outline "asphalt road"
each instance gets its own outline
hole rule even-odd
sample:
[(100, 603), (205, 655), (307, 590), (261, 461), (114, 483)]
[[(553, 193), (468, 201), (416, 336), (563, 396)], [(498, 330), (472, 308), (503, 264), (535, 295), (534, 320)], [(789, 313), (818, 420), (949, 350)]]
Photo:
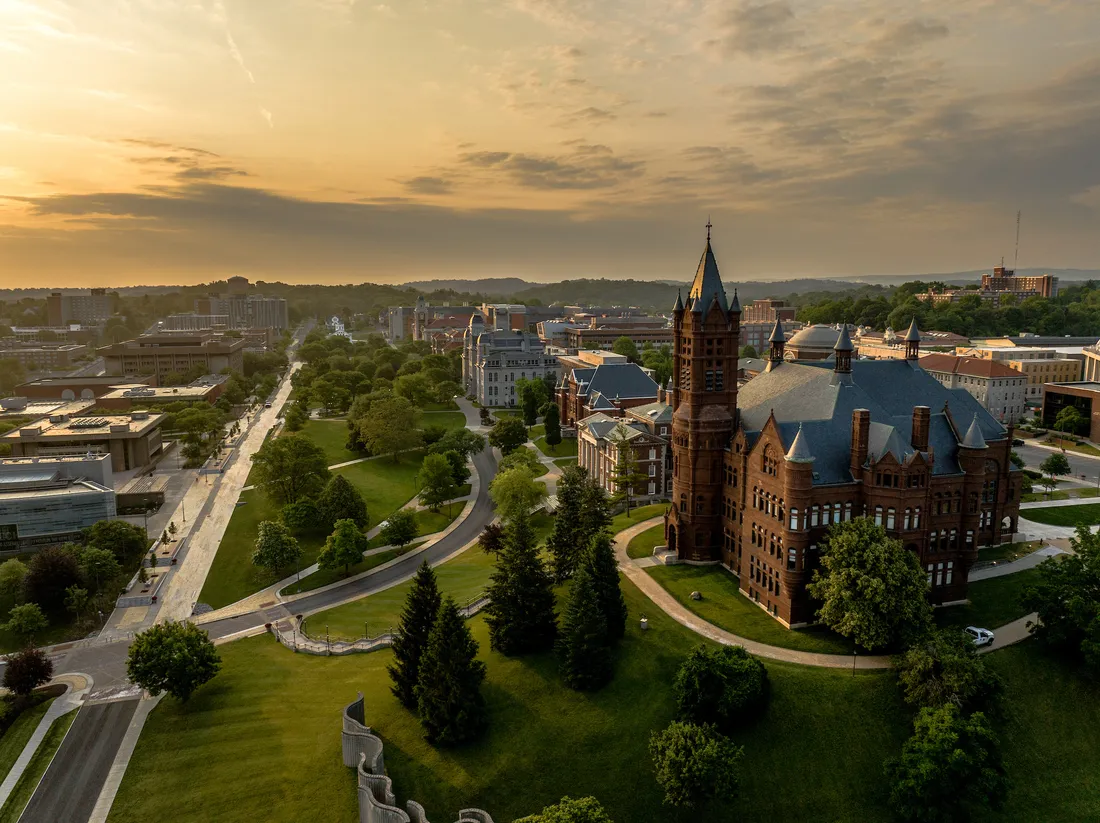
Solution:
[(23, 823), (44, 823), (55, 821), (85, 821), (90, 817), (112, 765), (117, 751), (138, 705), (137, 698), (85, 706), (79, 709), (75, 720), (19, 820)]
[(421, 562), (426, 561), (433, 565), (474, 540), (494, 517), (493, 507), (488, 494), (489, 483), (495, 473), (495, 458), (487, 448), (473, 458), (480, 481), (479, 491), (469, 516), (460, 522), (453, 531), (422, 552), (407, 556), (401, 561), (349, 584), (303, 597), (284, 607), (279, 605), (230, 618), (203, 624), (212, 638), (224, 637), (271, 622), (289, 613), (308, 614), (334, 606), (354, 598), (359, 598), (389, 587), (412, 576)]
[[(1100, 459), (1081, 455), (1067, 450), (1065, 455), (1072, 469), (1071, 479), (1082, 480), (1084, 474), (1083, 482), (1096, 483), (1100, 474)], [(1038, 470), (1041, 463), (1051, 455), (1057, 453), (1053, 450), (1027, 445), (1014, 447), (1013, 450), (1024, 460), (1027, 467)]]

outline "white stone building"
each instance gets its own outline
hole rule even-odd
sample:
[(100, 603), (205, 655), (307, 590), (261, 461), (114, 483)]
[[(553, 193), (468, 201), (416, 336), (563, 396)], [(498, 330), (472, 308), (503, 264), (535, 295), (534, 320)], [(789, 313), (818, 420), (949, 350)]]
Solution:
[(463, 338), (463, 380), (466, 393), (472, 394), (482, 406), (516, 406), (518, 398), (514, 383), (519, 379), (541, 379), (548, 375), (556, 377), (559, 363), (555, 355), (547, 353), (545, 345), (535, 334), (521, 331), (486, 330), (484, 322), (480, 315), (473, 315)]
[(961, 388), (972, 396), (1003, 425), (1014, 424), (1027, 415), (1026, 396), (1028, 376), (1000, 362), (972, 357), (960, 357), (939, 353), (925, 355), (918, 361), (921, 368), (947, 388), (952, 389)]

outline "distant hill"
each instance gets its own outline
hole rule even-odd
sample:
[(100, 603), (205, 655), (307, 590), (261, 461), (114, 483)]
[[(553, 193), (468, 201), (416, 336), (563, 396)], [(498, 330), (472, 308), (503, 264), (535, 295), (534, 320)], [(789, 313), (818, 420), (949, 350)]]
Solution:
[(411, 281), (401, 285), (425, 292), (446, 291), (453, 291), (457, 293), (479, 294), (498, 297), (505, 297), (534, 285), (519, 278), (487, 278), (478, 280), (462, 279), (444, 279), (421, 281)]
[[(903, 283), (916, 280), (927, 281), (939, 281), (949, 284), (965, 284), (979, 282), (983, 274), (991, 273), (991, 268), (960, 272), (899, 275), (880, 275), (854, 276), (846, 279), (856, 282), (887, 286), (897, 286)], [(1062, 283), (1087, 281), (1091, 279), (1100, 280), (1100, 269), (1021, 268), (1016, 271), (1018, 276), (1036, 276), (1044, 274), (1052, 274), (1058, 277)]]

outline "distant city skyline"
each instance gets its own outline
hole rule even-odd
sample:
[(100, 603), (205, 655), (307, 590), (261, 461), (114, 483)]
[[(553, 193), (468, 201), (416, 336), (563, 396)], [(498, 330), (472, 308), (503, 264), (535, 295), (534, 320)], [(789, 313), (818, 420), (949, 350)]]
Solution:
[(660, 4), (633, 0), (216, 0), (95, 3), (88, 0), (0, 0), (0, 277), (0, 287), (192, 284), (241, 274), (254, 280), (336, 283), (515, 277), (536, 282), (588, 277), (689, 280), (709, 217), (726, 281), (970, 271), (1013, 262), (1016, 210), (1023, 210), (1019, 266), (1096, 269), (1100, 263), (1100, 18), (1088, 0), (927, 0), (918, 4), (896, 0), (672, 0)]

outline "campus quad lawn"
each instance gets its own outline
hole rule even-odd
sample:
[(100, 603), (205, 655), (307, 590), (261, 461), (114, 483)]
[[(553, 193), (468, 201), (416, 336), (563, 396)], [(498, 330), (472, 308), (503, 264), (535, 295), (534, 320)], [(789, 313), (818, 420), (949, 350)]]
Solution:
[(613, 534), (617, 533), (645, 521), (658, 516), (663, 516), (668, 507), (666, 503), (660, 503), (637, 507), (632, 507), (629, 513), (624, 512), (617, 515), (612, 519), (611, 530)]
[(968, 604), (938, 608), (933, 612), (938, 625), (959, 627), (976, 626), (994, 630), (1029, 613), (1019, 602), (1024, 588), (1039, 581), (1038, 569), (1030, 568), (1011, 574), (970, 583), (968, 587)]
[[(789, 630), (738, 591), (738, 579), (719, 566), (693, 566), (677, 564), (670, 566), (655, 566), (644, 569), (680, 603), (695, 614), (721, 628), (745, 638), (767, 644), (810, 652), (851, 655), (853, 649), (853, 642), (822, 627)], [(689, 597), (692, 591), (700, 591), (703, 600), (695, 601)]]
[(345, 449), (349, 433), (346, 418), (317, 420), (312, 418), (307, 422), (299, 433), (309, 438), (324, 450), (328, 466), (362, 458), (364, 454)]
[(987, 562), (999, 562), (1018, 559), (1034, 552), (1044, 545), (1044, 540), (1000, 544), (979, 549), (978, 561), (982, 563)]
[(421, 426), (440, 426), (449, 430), (465, 428), (466, 422), (465, 414), (460, 411), (427, 411), (421, 414)]
[(1100, 502), (1075, 506), (1045, 507), (1025, 509), (1020, 512), (1020, 517), (1034, 522), (1057, 526), (1074, 527), (1078, 525), (1094, 525), (1100, 522)]
[(570, 457), (566, 458), (561, 458), (553, 460), (554, 464), (561, 469), (564, 469), (572, 465), (576, 465), (578, 461), (576, 457)]
[[(216, 609), (234, 602), (276, 582), (294, 569), (275, 575), (253, 566), (251, 559), (259, 523), (264, 520), (278, 519), (278, 509), (259, 488), (241, 492), (238, 505), (228, 524), (199, 599)], [(379, 523), (410, 500), (416, 492), (416, 478), (424, 452), (417, 451), (400, 455), (396, 464), (387, 455), (335, 470), (356, 486), (365, 499), (371, 523)], [(324, 542), (324, 535), (298, 538), (303, 550), (302, 567), (313, 564)]]
[(21, 712), (14, 722), (4, 732), (0, 740), (0, 782), (4, 779), (8, 774), (51, 704), (64, 687), (59, 687), (56, 695), (47, 697), (36, 692), (31, 698), (42, 700)]
[(632, 558), (643, 558), (651, 556), (655, 547), (665, 544), (664, 525), (659, 524), (636, 535), (629, 543), (627, 547), (627, 555)]
[(546, 443), (544, 436), (540, 436), (533, 440), (538, 449), (544, 454), (551, 457), (576, 457), (578, 452), (577, 438), (563, 438), (562, 442), (556, 446), (552, 447)]
[[(390, 651), (344, 657), (295, 656), (266, 635), (222, 646), (223, 671), (184, 705), (169, 697), (163, 700), (148, 720), (109, 818), (110, 823), (143, 823), (163, 813), (165, 798), (172, 798), (172, 821), (344, 823), (357, 815), (354, 772), (340, 763), (340, 711), (361, 690), (365, 694), (368, 722), (384, 739), (386, 765), (401, 807), (410, 797), (424, 804), (429, 820), (453, 820), (461, 807), (480, 806), (504, 823), (538, 810), (565, 795), (598, 797), (616, 823), (714, 820), (887, 821), (881, 762), (899, 749), (909, 727), (890, 674), (817, 669), (769, 663), (772, 703), (759, 721), (735, 737), (746, 752), (742, 797), (732, 805), (678, 813), (663, 806), (648, 758), (648, 736), (674, 718), (674, 703), (670, 684), (681, 661), (701, 640), (651, 606), (631, 584), (623, 583), (631, 618), (626, 638), (614, 654), (616, 675), (610, 686), (590, 695), (563, 688), (551, 653), (511, 659), (490, 651), (483, 618), (470, 621), (489, 672), (483, 689), (488, 705), (489, 729), (481, 741), (448, 750), (429, 746), (415, 717), (395, 702), (385, 668), (392, 659)], [(639, 631), (636, 617), (644, 611), (650, 615), (649, 632)], [(798, 780), (791, 780), (791, 752), (798, 752)]]

